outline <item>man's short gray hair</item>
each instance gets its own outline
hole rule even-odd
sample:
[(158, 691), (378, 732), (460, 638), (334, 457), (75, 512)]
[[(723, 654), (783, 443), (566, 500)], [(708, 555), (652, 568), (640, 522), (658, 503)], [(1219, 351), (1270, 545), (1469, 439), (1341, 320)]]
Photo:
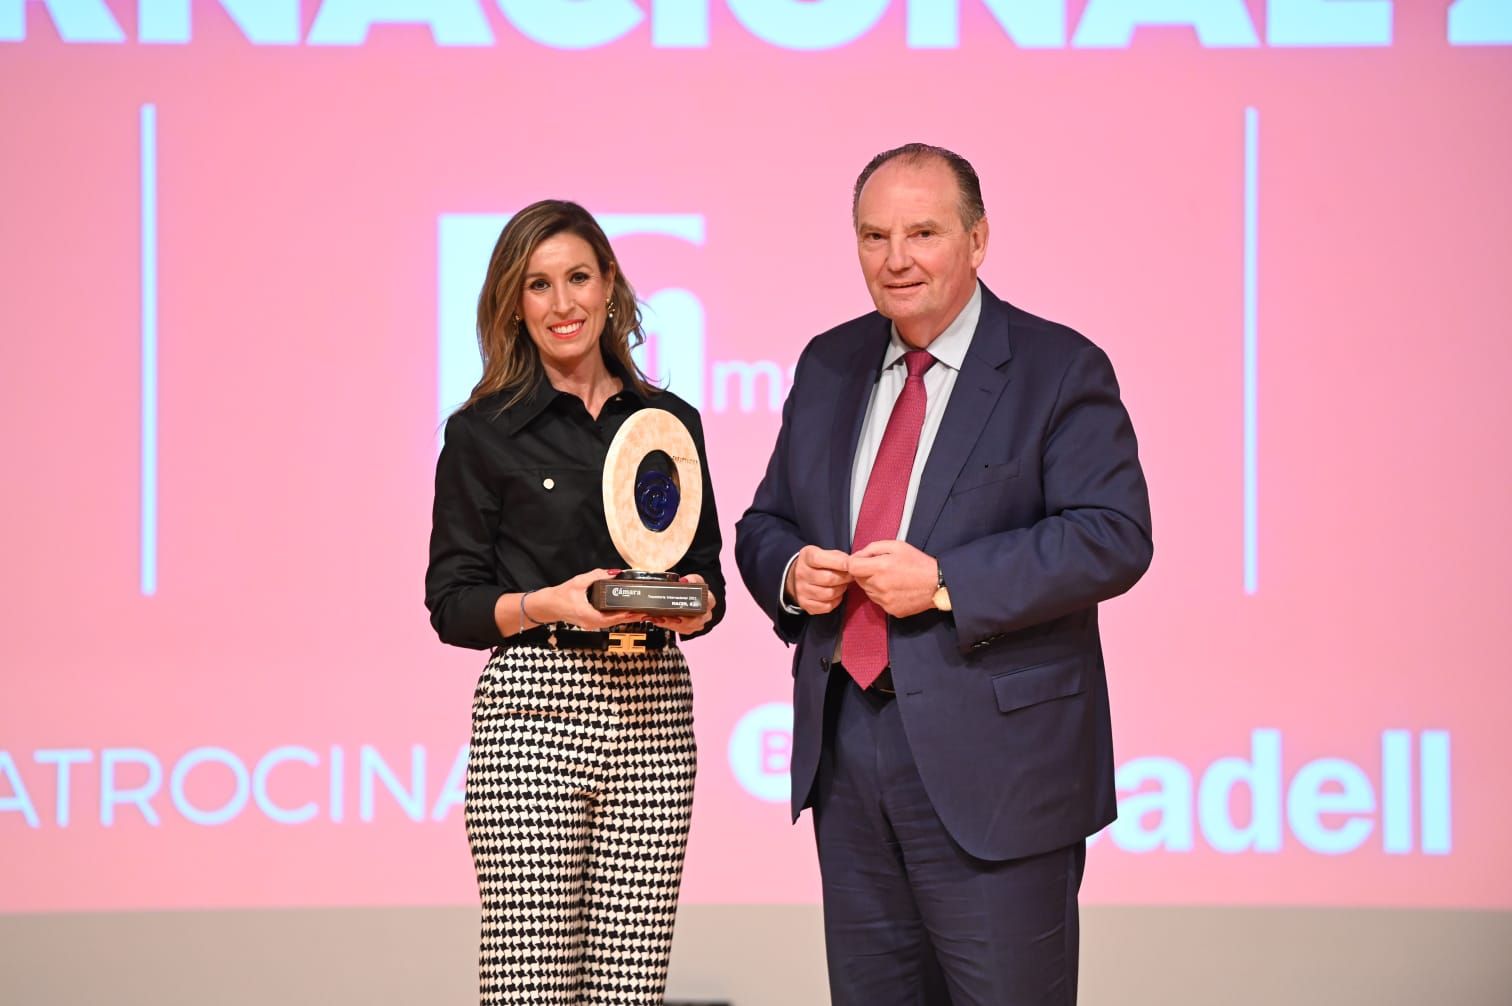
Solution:
[(951, 170), (957, 181), (960, 198), (959, 213), (964, 227), (969, 229), (986, 216), (979, 178), (970, 162), (960, 155), (943, 147), (917, 142), (912, 142), (877, 154), (866, 166), (857, 178), (853, 192), (853, 226), (859, 225), (858, 212), (860, 194), (865, 184), (879, 167), (898, 158), (916, 166), (932, 160), (940, 160)]

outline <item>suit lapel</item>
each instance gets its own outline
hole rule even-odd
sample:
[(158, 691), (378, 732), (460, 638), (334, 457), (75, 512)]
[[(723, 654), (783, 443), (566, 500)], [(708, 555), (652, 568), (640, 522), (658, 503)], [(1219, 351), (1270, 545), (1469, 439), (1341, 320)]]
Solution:
[(878, 315), (861, 337), (844, 373), (839, 376), (833, 428), (828, 441), (833, 451), (829, 468), (829, 488), (836, 547), (849, 553), (852, 543), (850, 503), (855, 456), (868, 402), (879, 373), (890, 330), (890, 322)]
[(938, 519), (951, 489), (971, 452), (980, 438), (997, 403), (1010, 380), (1003, 367), (1011, 356), (1008, 316), (1000, 301), (984, 285), (980, 318), (935, 438), (921, 478), (907, 535), (907, 542), (922, 550)]

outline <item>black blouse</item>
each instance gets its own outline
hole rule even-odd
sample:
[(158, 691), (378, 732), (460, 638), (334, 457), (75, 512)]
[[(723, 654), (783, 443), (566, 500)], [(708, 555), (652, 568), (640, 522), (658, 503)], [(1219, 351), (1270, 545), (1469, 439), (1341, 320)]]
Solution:
[(493, 612), (501, 594), (550, 586), (594, 568), (626, 568), (609, 535), (602, 501), (602, 473), (609, 445), (624, 420), (641, 408), (660, 408), (673, 414), (690, 430), (703, 470), (703, 503), (693, 543), (674, 571), (701, 574), (713, 592), (715, 607), (705, 633), (724, 616), (725, 584), (720, 565), (721, 538), (698, 410), (664, 390), (642, 399), (626, 381), (624, 390), (608, 399), (595, 421), (577, 395), (557, 391), (543, 377), (526, 398), (511, 408), (502, 408), (510, 392), (497, 394), (449, 417), (437, 466), (429, 565), (426, 576), (426, 605), (442, 642), (477, 649), (488, 649), (504, 641)]

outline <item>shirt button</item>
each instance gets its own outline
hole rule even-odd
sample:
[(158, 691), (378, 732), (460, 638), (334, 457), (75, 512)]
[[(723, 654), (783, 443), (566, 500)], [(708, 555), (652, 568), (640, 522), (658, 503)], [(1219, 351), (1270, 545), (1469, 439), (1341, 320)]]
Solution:
[(547, 477), (542, 482), (543, 487), (548, 491), (554, 489), (555, 483), (554, 479)]

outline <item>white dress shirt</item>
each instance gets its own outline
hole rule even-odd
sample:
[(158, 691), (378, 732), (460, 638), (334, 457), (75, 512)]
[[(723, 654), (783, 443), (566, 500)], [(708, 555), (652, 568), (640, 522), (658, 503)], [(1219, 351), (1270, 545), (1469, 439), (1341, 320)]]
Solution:
[[(936, 361), (925, 373), (926, 411), (909, 480), (897, 538), (904, 539), (911, 520), (919, 484), (946, 407), (978, 324), (981, 310), (981, 287), (979, 282), (964, 308), (950, 324), (927, 348)], [(853, 535), (869, 478), (894, 406), (906, 383), (908, 370), (902, 356), (912, 348), (904, 342), (893, 324), (879, 375), (873, 385), (853, 463), (850, 506), (850, 530)], [(797, 554), (788, 561), (779, 589), (779, 599), (784, 611), (801, 615), (803, 610), (788, 601), (785, 591), (787, 575)]]

